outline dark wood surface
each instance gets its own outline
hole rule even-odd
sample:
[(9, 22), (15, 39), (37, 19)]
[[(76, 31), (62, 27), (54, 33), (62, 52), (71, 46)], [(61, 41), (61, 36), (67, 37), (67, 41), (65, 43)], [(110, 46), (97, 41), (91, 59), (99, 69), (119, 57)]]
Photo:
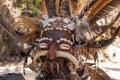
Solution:
[(0, 75), (0, 80), (25, 80), (25, 79), (21, 73), (7, 73), (9, 74), (4, 74)]

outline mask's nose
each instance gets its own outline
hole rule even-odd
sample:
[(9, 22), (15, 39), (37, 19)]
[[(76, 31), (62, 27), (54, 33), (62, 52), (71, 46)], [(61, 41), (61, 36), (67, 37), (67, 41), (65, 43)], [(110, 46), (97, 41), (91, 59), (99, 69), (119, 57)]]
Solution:
[(56, 52), (56, 47), (54, 43), (52, 46), (51, 44), (48, 54), (45, 56), (49, 59), (55, 59), (56, 55), (55, 50)]

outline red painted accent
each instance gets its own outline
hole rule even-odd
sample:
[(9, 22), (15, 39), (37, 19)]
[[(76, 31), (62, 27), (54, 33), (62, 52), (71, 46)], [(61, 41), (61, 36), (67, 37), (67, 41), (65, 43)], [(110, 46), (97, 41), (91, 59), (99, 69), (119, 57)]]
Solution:
[(55, 59), (56, 55), (55, 50), (56, 52), (56, 48), (55, 43), (51, 45), (49, 51), (47, 55), (46, 55), (48, 59)]

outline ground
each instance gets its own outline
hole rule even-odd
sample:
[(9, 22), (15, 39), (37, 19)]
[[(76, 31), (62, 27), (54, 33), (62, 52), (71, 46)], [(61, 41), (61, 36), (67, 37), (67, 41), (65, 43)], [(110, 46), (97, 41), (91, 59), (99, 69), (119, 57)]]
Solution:
[[(113, 80), (120, 80), (120, 75), (119, 77), (120, 73), (120, 69), (119, 65), (120, 67), (120, 62), (115, 62), (115, 63), (108, 61), (104, 62), (101, 62), (99, 63), (99, 67), (103, 69), (112, 79)], [(11, 63), (4, 65), (0, 66), (0, 76), (1, 74), (14, 73), (22, 73), (23, 74), (23, 61), (20, 62), (16, 64), (17, 63)], [(22, 75), (24, 76), (25, 80), (34, 80), (35, 73), (28, 68), (24, 69), (26, 70), (26, 75)]]

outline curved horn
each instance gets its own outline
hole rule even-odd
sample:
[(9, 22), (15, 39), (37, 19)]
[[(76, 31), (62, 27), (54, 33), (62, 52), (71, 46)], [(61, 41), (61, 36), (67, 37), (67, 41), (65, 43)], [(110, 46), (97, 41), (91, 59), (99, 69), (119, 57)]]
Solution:
[[(60, 51), (56, 51), (56, 57), (61, 57), (69, 59), (74, 65), (75, 67), (75, 69), (81, 68), (81, 66), (79, 66), (79, 61), (71, 54), (66, 52)], [(40, 56), (44, 56), (47, 55), (48, 51), (46, 50), (44, 51), (38, 51), (33, 55), (34, 59), (34, 62), (36, 62), (36, 61)]]
[(79, 61), (71, 54), (66, 52), (60, 51), (56, 51), (56, 56), (59, 57), (63, 57), (68, 59), (74, 64), (75, 68), (76, 69), (80, 68), (79, 63)]
[(48, 52), (48, 50), (44, 50), (46, 51), (36, 51), (33, 56), (34, 60), (33, 59), (34, 63), (36, 63), (37, 59), (41, 56), (45, 56)]

